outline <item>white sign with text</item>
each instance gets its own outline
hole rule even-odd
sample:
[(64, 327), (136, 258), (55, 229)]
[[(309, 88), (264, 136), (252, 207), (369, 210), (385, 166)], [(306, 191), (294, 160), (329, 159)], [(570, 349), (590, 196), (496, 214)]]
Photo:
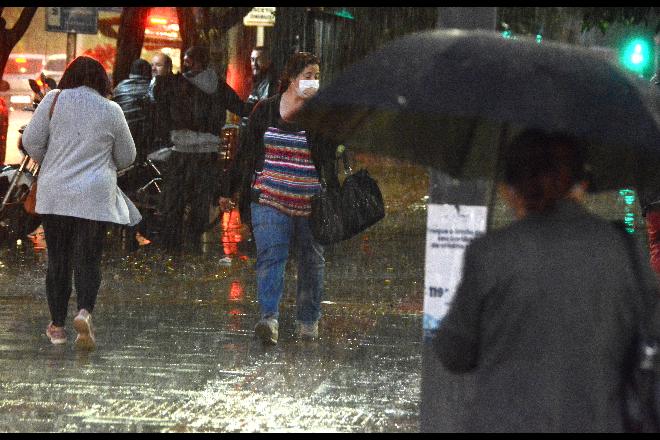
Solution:
[(423, 326), (425, 334), (436, 329), (448, 311), (456, 290), (461, 279), (464, 253), (467, 246), (473, 239), (481, 235), (486, 231), (487, 223), (487, 207), (443, 204), (428, 204), (425, 268), (425, 282), (424, 315)]

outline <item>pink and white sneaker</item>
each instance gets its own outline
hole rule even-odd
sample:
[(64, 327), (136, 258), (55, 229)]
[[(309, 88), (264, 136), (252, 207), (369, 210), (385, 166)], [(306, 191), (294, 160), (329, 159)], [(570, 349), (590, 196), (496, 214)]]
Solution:
[(74, 318), (73, 323), (75, 329), (78, 334), (75, 343), (76, 347), (83, 349), (92, 350), (96, 347), (94, 331), (92, 324), (92, 315), (85, 309), (80, 309), (78, 315)]
[(46, 334), (50, 340), (51, 343), (55, 345), (65, 344), (67, 341), (67, 335), (64, 327), (55, 326), (51, 321), (46, 330)]

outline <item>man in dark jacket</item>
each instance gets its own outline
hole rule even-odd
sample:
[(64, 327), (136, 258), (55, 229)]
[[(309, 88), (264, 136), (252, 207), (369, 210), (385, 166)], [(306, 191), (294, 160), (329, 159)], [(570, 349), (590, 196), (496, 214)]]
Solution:
[[(268, 48), (264, 46), (257, 46), (252, 50), (250, 59), (252, 74), (252, 89), (246, 103), (252, 108), (259, 101), (270, 97), (278, 93), (278, 79), (273, 67)], [(247, 116), (241, 119), (247, 126)]]
[(151, 67), (150, 63), (142, 59), (138, 59), (132, 62), (128, 79), (123, 80), (115, 87), (113, 95), (113, 100), (119, 104), (123, 111), (136, 146), (138, 162), (144, 160), (149, 151), (151, 142), (151, 131), (148, 99), (147, 92), (151, 79)]
[[(180, 252), (186, 234), (194, 252), (201, 250), (201, 236), (209, 224), (209, 210), (219, 194), (220, 174), (218, 158), (222, 129), (225, 124), (227, 110), (240, 116), (246, 114), (247, 108), (236, 92), (209, 67), (209, 53), (207, 47), (193, 46), (185, 52), (183, 63), (183, 73), (172, 76), (162, 88), (155, 91), (157, 99), (163, 99), (168, 109), (171, 122), (170, 138), (173, 144), (173, 151), (168, 167), (164, 191), (164, 209), (166, 234), (163, 238), (163, 244), (168, 250)], [(185, 204), (191, 205), (188, 226), (184, 227)]]
[(152, 80), (149, 86), (149, 97), (151, 102), (152, 114), (153, 144), (152, 151), (171, 146), (169, 132), (171, 124), (170, 120), (169, 111), (166, 104), (156, 99), (155, 92), (158, 83), (167, 83), (169, 78), (173, 77), (172, 64), (172, 60), (167, 54), (161, 53), (157, 53), (152, 59)]

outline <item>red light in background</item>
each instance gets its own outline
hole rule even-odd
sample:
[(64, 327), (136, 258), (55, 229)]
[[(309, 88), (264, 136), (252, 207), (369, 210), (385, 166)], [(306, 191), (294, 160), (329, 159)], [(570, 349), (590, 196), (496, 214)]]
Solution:
[(244, 295), (244, 290), (242, 285), (240, 281), (233, 281), (230, 288), (229, 297), (228, 296), (229, 301), (240, 301), (243, 299)]
[(251, 78), (246, 78), (244, 71), (241, 71), (240, 67), (233, 63), (230, 63), (227, 67), (226, 81), (229, 86), (243, 99), (245, 99), (249, 96), (251, 84)]
[(149, 21), (150, 21), (151, 24), (160, 25), (165, 25), (169, 22), (168, 21), (166, 18), (156, 17), (150, 17)]
[(224, 212), (222, 215), (222, 228), (221, 241), (225, 255), (230, 256), (238, 255), (238, 244), (242, 239), (240, 214), (238, 208), (235, 208), (228, 212)]

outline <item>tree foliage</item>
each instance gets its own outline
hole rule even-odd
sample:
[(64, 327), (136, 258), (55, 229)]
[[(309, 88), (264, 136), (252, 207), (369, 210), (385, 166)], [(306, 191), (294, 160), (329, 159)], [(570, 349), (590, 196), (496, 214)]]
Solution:
[(657, 19), (660, 15), (660, 7), (604, 7), (586, 7), (582, 8), (583, 20), (582, 30), (589, 30), (595, 27), (601, 30), (604, 34), (612, 23), (620, 23), (626, 25), (638, 25), (642, 24), (646, 26), (653, 23), (649, 20), (655, 19), (655, 32), (657, 35), (660, 31), (660, 23)]
[(576, 23), (576, 31), (586, 31), (596, 28), (605, 33), (613, 24), (634, 25), (655, 25), (655, 33), (660, 32), (660, 24), (657, 20), (660, 16), (660, 8), (656, 7), (497, 7), (498, 20), (501, 30), (505, 25), (516, 34), (533, 34), (541, 31), (544, 36), (551, 39), (564, 40), (570, 24)]

